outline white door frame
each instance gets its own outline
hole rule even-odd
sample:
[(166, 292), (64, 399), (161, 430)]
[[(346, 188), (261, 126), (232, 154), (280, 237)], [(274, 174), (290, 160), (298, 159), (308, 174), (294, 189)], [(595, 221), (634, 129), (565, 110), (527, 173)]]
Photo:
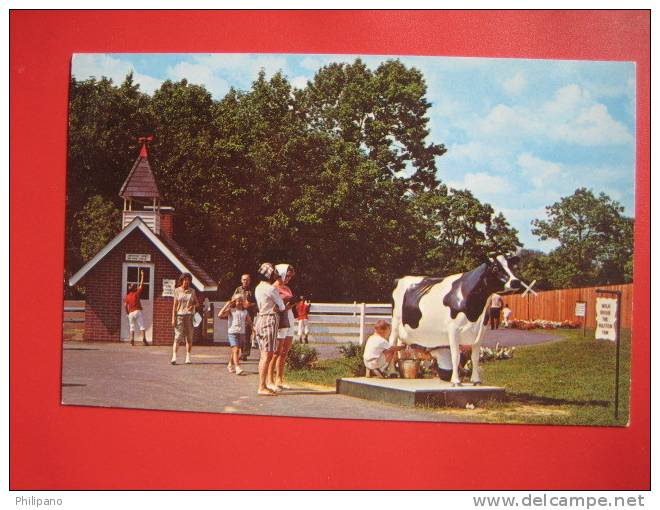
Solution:
[[(148, 300), (142, 302), (143, 317), (147, 342), (152, 344), (153, 338), (153, 317), (154, 295), (155, 271), (155, 266), (153, 263), (131, 262), (123, 262), (122, 269), (121, 314), (120, 341), (130, 341), (130, 335), (127, 315), (125, 310), (124, 301), (127, 291), (127, 271), (128, 267), (142, 267), (150, 269), (149, 274), (150, 274), (149, 281), (144, 283), (149, 283), (149, 295)], [(136, 331), (135, 336), (136, 341), (141, 342), (141, 337), (140, 333)]]

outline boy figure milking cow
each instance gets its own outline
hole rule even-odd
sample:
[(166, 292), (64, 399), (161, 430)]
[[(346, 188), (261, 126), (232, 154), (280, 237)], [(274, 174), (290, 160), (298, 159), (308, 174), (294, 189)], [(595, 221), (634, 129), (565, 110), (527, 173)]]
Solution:
[(136, 326), (142, 333), (142, 341), (144, 345), (148, 345), (146, 338), (146, 333), (144, 324), (140, 299), (144, 284), (144, 271), (140, 269), (140, 274), (139, 285), (131, 284), (128, 289), (124, 302), (125, 309), (128, 317), (129, 325), (131, 346), (134, 346), (134, 337)]

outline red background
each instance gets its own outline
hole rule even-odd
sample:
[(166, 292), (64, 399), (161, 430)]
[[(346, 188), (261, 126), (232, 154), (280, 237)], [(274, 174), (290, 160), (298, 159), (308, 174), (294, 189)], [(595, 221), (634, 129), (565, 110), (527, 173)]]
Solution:
[[(431, 12), (106, 12), (13, 12), (10, 16), (11, 153), (10, 256), (11, 288), (10, 460), (12, 489), (224, 488), (646, 489), (650, 487), (650, 237), (649, 220), (650, 166), (649, 115), (650, 87), (650, 15), (647, 11)], [(67, 100), (70, 60), (73, 52), (256, 52), (402, 54), (575, 59), (630, 60), (637, 62), (637, 179), (633, 370), (630, 427), (623, 428), (487, 425), (308, 419), (71, 407), (60, 406), (62, 287), (67, 136)], [(392, 460), (402, 455), (397, 438), (409, 437), (423, 448), (402, 474), (393, 472)], [(258, 452), (284, 452), (285, 465), (280, 470), (257, 461)], [(226, 441), (231, 429), (250, 439), (246, 448), (240, 441)]]

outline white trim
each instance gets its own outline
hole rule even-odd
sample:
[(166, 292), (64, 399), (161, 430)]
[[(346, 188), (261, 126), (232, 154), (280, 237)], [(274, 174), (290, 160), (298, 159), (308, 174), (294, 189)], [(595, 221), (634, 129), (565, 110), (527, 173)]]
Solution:
[(134, 230), (139, 229), (161, 252), (174, 266), (182, 272), (189, 272), (193, 277), (193, 285), (200, 291), (206, 291), (210, 292), (217, 291), (217, 285), (213, 286), (205, 286), (200, 280), (196, 278), (191, 270), (187, 268), (151, 230), (139, 217), (137, 217), (128, 225), (100, 251), (69, 279), (69, 285), (73, 286), (102, 259)]

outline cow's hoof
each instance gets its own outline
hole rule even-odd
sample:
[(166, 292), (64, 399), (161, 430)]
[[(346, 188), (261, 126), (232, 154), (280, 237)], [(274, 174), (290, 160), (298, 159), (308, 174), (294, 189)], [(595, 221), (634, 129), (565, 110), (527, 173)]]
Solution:
[(462, 383), (460, 382), (453, 382), (451, 383), (452, 387), (461, 387), (462, 385)]
[(481, 381), (476, 381), (472, 382), (473, 386), (478, 386), (482, 385)]

